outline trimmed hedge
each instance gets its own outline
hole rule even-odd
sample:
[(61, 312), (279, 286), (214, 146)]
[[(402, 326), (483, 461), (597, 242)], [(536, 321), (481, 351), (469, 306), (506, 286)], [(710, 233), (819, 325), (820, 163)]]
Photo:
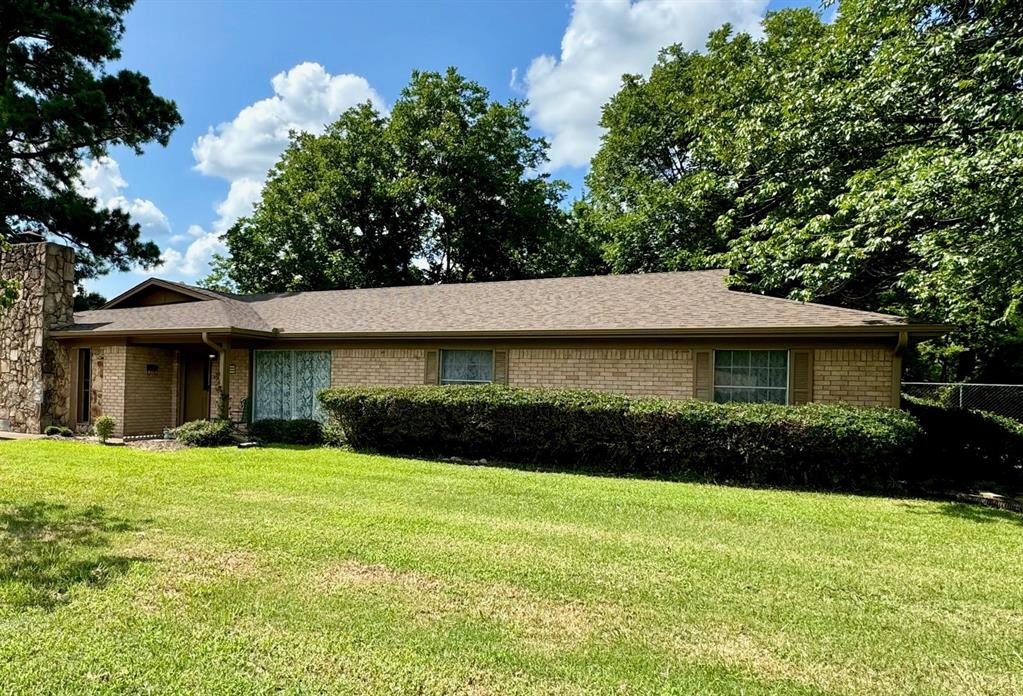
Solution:
[(171, 432), (176, 440), (185, 444), (197, 447), (212, 447), (230, 444), (233, 440), (233, 428), (231, 422), (227, 420), (197, 420), (183, 424)]
[(916, 480), (939, 480), (960, 483), (993, 482), (1023, 490), (1023, 425), (1013, 420), (983, 411), (963, 409), (903, 395), (902, 406), (920, 422), (923, 434), (919, 444), (915, 470), (909, 475)]
[(318, 421), (310, 419), (296, 419), (292, 420), (278, 419), (262, 419), (249, 424), (249, 435), (253, 438), (262, 442), (303, 445), (313, 445), (322, 444), (324, 440), (323, 426)]
[(742, 483), (851, 488), (888, 486), (901, 478), (921, 429), (912, 417), (899, 410), (816, 404), (796, 407), (767, 404), (716, 404), (704, 402), (637, 399), (584, 391), (529, 390), (490, 385), (476, 386), (330, 389), (320, 393), (320, 401), (342, 430), (352, 448), (402, 454), (492, 459), (559, 469), (666, 478), (691, 478)]

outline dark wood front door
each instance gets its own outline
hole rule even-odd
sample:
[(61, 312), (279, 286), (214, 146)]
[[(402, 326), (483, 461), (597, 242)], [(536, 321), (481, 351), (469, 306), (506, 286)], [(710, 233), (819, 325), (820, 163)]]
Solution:
[(187, 422), (208, 419), (210, 411), (209, 407), (210, 401), (210, 362), (208, 356), (204, 353), (189, 353), (182, 356), (184, 380), (184, 393), (182, 421)]

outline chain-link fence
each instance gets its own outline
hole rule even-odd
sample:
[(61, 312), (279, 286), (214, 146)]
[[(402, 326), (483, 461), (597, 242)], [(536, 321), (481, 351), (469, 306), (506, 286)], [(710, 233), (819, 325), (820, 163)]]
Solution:
[(902, 391), (907, 395), (936, 402), (947, 406), (988, 411), (1023, 422), (1023, 384), (934, 383), (914, 382), (902, 382)]

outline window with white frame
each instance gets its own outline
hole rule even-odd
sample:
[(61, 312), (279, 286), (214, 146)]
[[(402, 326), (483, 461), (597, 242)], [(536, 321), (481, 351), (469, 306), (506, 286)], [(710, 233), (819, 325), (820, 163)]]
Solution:
[(478, 384), (491, 383), (493, 379), (493, 352), (489, 350), (441, 350), (440, 380), (441, 384)]
[(714, 357), (714, 401), (721, 403), (735, 402), (788, 404), (788, 350), (716, 350)]

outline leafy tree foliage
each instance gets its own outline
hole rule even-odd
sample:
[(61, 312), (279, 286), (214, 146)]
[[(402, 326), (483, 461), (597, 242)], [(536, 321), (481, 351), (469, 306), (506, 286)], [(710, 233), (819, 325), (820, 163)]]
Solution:
[(258, 292), (522, 278), (561, 274), (582, 268), (577, 259), (592, 259), (559, 206), (566, 186), (538, 172), (546, 160), (546, 142), (530, 136), (522, 102), (494, 103), (485, 89), (450, 69), (445, 73), (415, 72), (389, 115), (382, 115), (367, 104), (348, 110), (321, 135), (294, 134), (288, 151), (270, 173), (264, 192), (252, 215), (242, 219), (224, 235), (231, 256), (218, 258), (206, 284)]
[(165, 145), (181, 119), (173, 102), (154, 95), (145, 76), (127, 69), (108, 75), (103, 65), (121, 56), (117, 44), (124, 30), (123, 17), (132, 4), (130, 0), (6, 0), (0, 4), (0, 178), (0, 243), (58, 237), (76, 247), (80, 280), (112, 270), (126, 270), (134, 264), (150, 265), (159, 259), (157, 245), (140, 240), (140, 229), (120, 210), (96, 209), (95, 202), (75, 189), (83, 157), (102, 157), (112, 145), (126, 145), (141, 154), (143, 144), (155, 141)]
[(219, 257), (207, 285), (232, 285), (245, 292), (260, 292), (399, 285), (419, 282), (422, 272), (412, 264), (421, 247), (415, 223), (422, 214), (410, 192), (399, 185), (397, 155), (387, 136), (387, 121), (367, 103), (347, 111), (319, 137), (306, 133), (293, 134), (291, 145), (271, 172), (255, 212), (230, 228), (223, 239), (233, 253), (229, 259)]
[(74, 311), (77, 312), (98, 309), (107, 303), (107, 298), (95, 291), (79, 292), (74, 296)]
[(831, 25), (805, 9), (770, 14), (760, 40), (722, 30), (711, 36), (706, 54), (688, 54), (675, 47), (665, 51), (649, 79), (631, 77), (605, 110), (604, 121), (609, 130), (590, 177), (590, 215), (595, 216), (605, 255), (615, 270), (698, 267), (723, 261), (734, 270), (739, 284), (773, 294), (912, 315), (920, 320), (949, 321), (958, 328), (947, 340), (924, 345), (917, 368), (932, 375), (1005, 377), (1023, 334), (1023, 285), (1019, 272), (1023, 262), (1023, 5), (1003, 0), (843, 0)]

